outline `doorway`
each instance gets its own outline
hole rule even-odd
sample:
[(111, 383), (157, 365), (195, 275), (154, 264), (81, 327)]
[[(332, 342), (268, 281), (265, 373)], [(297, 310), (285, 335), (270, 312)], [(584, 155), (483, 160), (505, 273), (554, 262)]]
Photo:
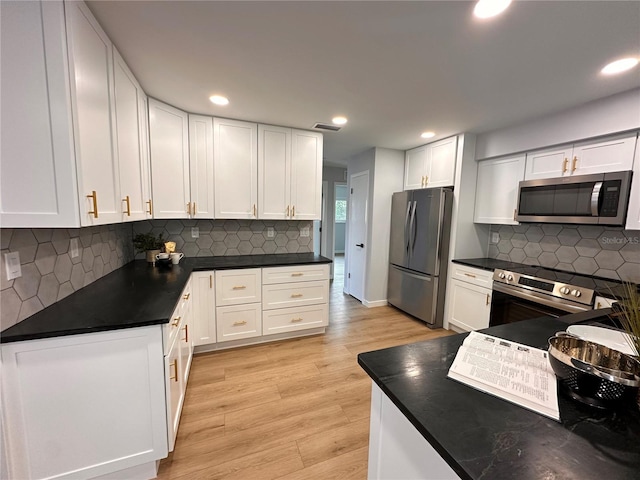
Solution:
[(369, 170), (351, 175), (350, 180), (350, 190), (348, 212), (348, 235), (345, 249), (347, 257), (346, 292), (360, 301), (364, 301), (367, 242), (367, 223), (369, 188)]

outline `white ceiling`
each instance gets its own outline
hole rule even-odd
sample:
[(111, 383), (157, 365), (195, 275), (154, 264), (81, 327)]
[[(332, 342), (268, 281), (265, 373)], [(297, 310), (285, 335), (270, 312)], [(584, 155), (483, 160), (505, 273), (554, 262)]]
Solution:
[[(427, 142), (418, 137), (423, 130), (435, 130), (440, 138), (462, 132), (482, 133), (640, 86), (640, 68), (617, 77), (603, 77), (598, 70), (615, 58), (640, 55), (640, 2), (517, 1), (502, 16), (479, 22), (472, 16), (473, 2), (359, 2), (299, 1), (295, 2), (139, 1), (88, 1), (89, 6), (148, 94), (186, 111), (306, 129), (318, 121), (329, 122), (336, 113), (346, 115), (350, 121), (339, 133), (325, 133), (325, 164), (346, 164), (349, 157), (373, 146), (405, 150)], [(214, 93), (226, 94), (231, 103), (224, 108), (211, 104), (207, 98)]]

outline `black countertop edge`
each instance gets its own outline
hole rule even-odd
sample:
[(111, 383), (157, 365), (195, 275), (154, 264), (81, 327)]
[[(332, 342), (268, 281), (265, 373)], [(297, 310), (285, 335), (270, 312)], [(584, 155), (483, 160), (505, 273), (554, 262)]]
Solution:
[[(450, 430), (435, 436), (423, 422), (433, 407), (428, 405), (428, 400), (415, 399), (419, 377), (414, 377), (402, 364), (405, 358), (410, 358), (412, 362), (418, 362), (426, 373), (420, 376), (429, 387), (439, 390), (438, 394), (454, 401), (451, 393), (458, 392), (471, 399), (466, 408), (500, 408), (504, 409), (507, 427), (487, 421), (489, 433), (495, 437), (499, 435), (501, 428), (510, 429), (522, 419), (524, 424), (529, 423), (531, 418), (535, 418), (561, 432), (573, 430), (572, 422), (590, 423), (586, 418), (592, 410), (564, 397), (559, 393), (561, 424), (504, 400), (479, 391), (448, 378), (446, 374), (460, 345), (469, 332), (426, 341), (358, 354), (358, 363), (384, 393), (447, 463), (462, 479), (475, 480), (484, 476), (485, 471), (477, 465), (472, 465), (472, 475), (462, 464), (469, 464), (469, 459), (449, 450), (452, 444), (451, 439), (443, 436), (454, 436), (458, 426), (451, 424)], [(597, 320), (607, 315), (612, 309), (603, 309), (577, 313), (558, 318), (544, 317), (484, 329), (479, 332), (546, 350), (546, 339), (570, 325), (578, 323), (597, 324)], [(486, 459), (491, 454), (482, 454), (468, 453), (473, 460), (482, 463), (485, 459), (489, 468), (493, 468), (493, 462)], [(511, 473), (489, 478), (511, 479), (517, 470), (511, 471), (511, 465), (502, 465)], [(431, 347), (436, 353), (432, 354), (433, 366), (427, 363), (428, 356), (425, 352)], [(639, 416), (637, 412), (632, 414), (632, 422), (637, 425)], [(640, 454), (632, 460), (640, 465)], [(534, 440), (543, 443), (539, 432)], [(408, 400), (413, 400), (411, 408), (404, 404)], [(456, 418), (451, 414), (453, 422), (466, 420)], [(595, 462), (597, 456), (595, 450), (591, 454)], [(442, 445), (444, 440), (449, 441), (449, 446)], [(474, 470), (483, 472), (476, 476)]]
[(201, 271), (303, 265), (332, 263), (331, 259), (310, 253), (295, 254), (249, 255), (243, 256), (186, 258), (177, 265), (160, 268), (151, 266), (145, 260), (135, 260), (101, 278), (52, 305), (0, 333), (0, 343), (7, 343), (113, 330), (141, 327), (168, 323), (192, 271)]

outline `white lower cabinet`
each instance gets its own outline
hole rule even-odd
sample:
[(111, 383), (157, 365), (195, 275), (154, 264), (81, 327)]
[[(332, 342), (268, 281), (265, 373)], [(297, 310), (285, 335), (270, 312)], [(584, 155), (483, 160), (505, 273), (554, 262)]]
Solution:
[(256, 337), (262, 335), (261, 304), (258, 303), (254, 304), (247, 304), (219, 307), (216, 310), (217, 336), (218, 342), (230, 341)]
[(267, 335), (304, 330), (312, 328), (325, 327), (328, 325), (328, 303), (301, 307), (286, 308), (263, 311), (262, 325), (263, 335)]
[(215, 276), (213, 271), (205, 271), (201, 272), (193, 272), (191, 276), (192, 291), (193, 295), (192, 312), (192, 331), (194, 346), (206, 345), (216, 343), (216, 310), (214, 279)]
[(492, 287), (492, 278), (493, 272), (460, 265), (452, 263), (449, 285), (447, 292), (447, 320), (449, 325), (467, 331), (479, 330), (489, 326), (491, 306)]
[(155, 477), (157, 461), (167, 456), (167, 434), (162, 326), (152, 326), (2, 344), (2, 424), (5, 436), (4, 446), (9, 478), (21, 479), (64, 478), (92, 478), (105, 475), (111, 478), (134, 478), (134, 471), (149, 478)]
[(594, 301), (594, 309), (600, 309), (609, 308), (613, 305), (612, 304), (616, 302), (616, 300), (600, 296), (596, 296), (595, 300)]

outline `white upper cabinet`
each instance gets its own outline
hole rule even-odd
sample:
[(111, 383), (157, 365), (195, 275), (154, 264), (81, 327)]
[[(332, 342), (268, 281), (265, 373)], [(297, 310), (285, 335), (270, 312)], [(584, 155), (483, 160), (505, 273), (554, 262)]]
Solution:
[(298, 220), (321, 220), (322, 184), (323, 138), (321, 133), (292, 129), (291, 177), (291, 219)]
[(215, 219), (257, 219), (257, 124), (240, 121), (214, 118), (214, 195)]
[(190, 190), (191, 205), (190, 210), (192, 218), (214, 218), (214, 204), (213, 141), (213, 119), (209, 117), (196, 115), (189, 115), (189, 142)]
[(122, 221), (129, 221), (142, 220), (151, 217), (148, 213), (150, 197), (149, 193), (150, 185), (148, 157), (146, 149), (146, 117), (147, 113), (145, 95), (137, 81), (118, 52), (114, 49), (113, 53), (114, 61), (114, 71), (117, 153), (119, 169), (120, 190), (122, 199)]
[(189, 177), (189, 156), (188, 115), (183, 111), (149, 98), (149, 119), (153, 214), (153, 218), (190, 218), (191, 208)]
[(478, 165), (476, 188), (476, 197), (474, 223), (500, 224), (517, 224), (515, 217), (517, 206), (518, 183), (524, 178), (525, 160), (525, 154), (480, 161)]
[(525, 180), (551, 178), (565, 176), (603, 173), (617, 171), (632, 170), (636, 138), (636, 133), (621, 135), (598, 141), (590, 141), (527, 153)]
[(122, 221), (122, 203), (120, 195), (118, 165), (114, 131), (115, 125), (115, 113), (113, 75), (113, 48), (111, 42), (92, 15), (84, 3), (68, 2), (65, 6), (70, 73), (77, 175), (80, 205), (80, 220), (82, 226), (116, 223)]
[(0, 145), (0, 224), (4, 227), (79, 227), (78, 195), (75, 169), (71, 106), (66, 46), (64, 9), (62, 2), (0, 2), (0, 44), (2, 48), (0, 53), (2, 138)]
[(632, 185), (628, 209), (626, 224), (626, 230), (640, 230), (640, 138), (638, 138), (635, 153), (635, 157), (633, 169)]
[(404, 190), (431, 187), (437, 187), (450, 186), (454, 185), (454, 181), (456, 157), (457, 137), (454, 136), (434, 143), (406, 151), (405, 156), (405, 171)]
[(263, 219), (290, 219), (291, 211), (291, 128), (263, 125), (258, 125), (258, 218)]

